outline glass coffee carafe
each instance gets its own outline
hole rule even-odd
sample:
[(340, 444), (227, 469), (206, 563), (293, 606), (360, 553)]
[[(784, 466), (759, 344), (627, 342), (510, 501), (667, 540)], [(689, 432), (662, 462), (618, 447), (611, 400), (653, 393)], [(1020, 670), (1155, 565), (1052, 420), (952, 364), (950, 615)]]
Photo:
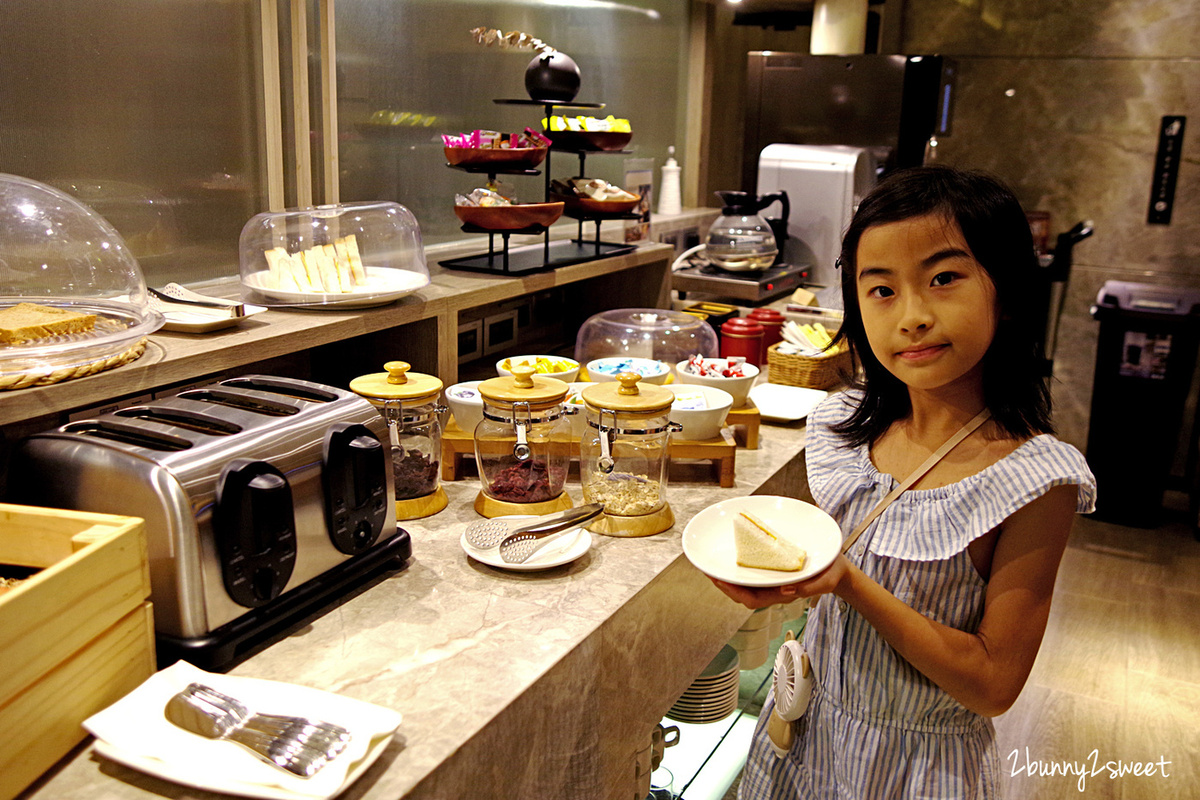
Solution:
[(350, 389), (375, 405), (387, 422), (396, 499), (397, 520), (415, 519), (432, 515), (446, 507), (448, 498), (440, 484), (441, 434), (439, 416), (446, 408), (437, 403), (444, 383), (437, 377), (409, 371), (411, 366), (402, 360), (385, 363), (386, 372), (361, 376), (350, 383)]
[(475, 502), (475, 509), (485, 517), (519, 514), (541, 515), (570, 508), (573, 504), (564, 487), (570, 464), (572, 440), (572, 429), (564, 403), (569, 387), (565, 382), (536, 373), (532, 364), (517, 364), (512, 369), (513, 375), (484, 380), (478, 387), (483, 403), (483, 419), (474, 429), (474, 445), (482, 488)]
[(580, 443), (580, 471), (585, 503), (603, 503), (605, 513), (589, 526), (590, 530), (607, 535), (629, 537), (650, 535), (669, 529), (674, 523), (673, 513), (666, 499), (670, 434), (683, 428), (669, 420), (674, 393), (659, 386), (639, 384), (641, 375), (631, 372), (618, 374), (616, 382), (604, 382), (585, 388), (582, 394), (587, 423)]
[[(712, 224), (708, 233), (704, 254), (713, 266), (730, 271), (761, 271), (770, 268), (777, 260), (782, 239), (786, 237), (786, 227), (789, 214), (789, 204), (786, 191), (759, 196), (744, 192), (721, 191), (716, 193), (724, 203), (721, 214)], [(783, 212), (782, 219), (766, 219), (758, 213), (775, 201), (781, 201)]]

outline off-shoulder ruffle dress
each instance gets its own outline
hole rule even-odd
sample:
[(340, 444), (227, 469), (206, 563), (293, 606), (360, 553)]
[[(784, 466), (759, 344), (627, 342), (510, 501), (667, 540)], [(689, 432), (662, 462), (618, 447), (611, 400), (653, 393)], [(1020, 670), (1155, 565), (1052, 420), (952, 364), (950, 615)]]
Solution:
[[(902, 658), (855, 610), (833, 595), (825, 595), (810, 609), (803, 640), (813, 665), (816, 686), (809, 707), (797, 725), (798, 740), (785, 759), (774, 756), (764, 730), (774, 699), (769, 697), (759, 721), (739, 790), (739, 798), (834, 798), (849, 800), (913, 800), (917, 798), (999, 798), (1000, 765), (991, 720), (966, 709)], [(1012, 514), (1053, 487), (1068, 484), (1079, 486), (1077, 510), (1084, 514), (1094, 509), (1095, 481), (1080, 451), (1050, 435), (1038, 435), (1019, 446), (1013, 453), (974, 475), (948, 486), (903, 492), (858, 541), (847, 555), (862, 571), (907, 604), (936, 621), (961, 630), (975, 631), (982, 617), (986, 584), (974, 567), (966, 547)], [(866, 446), (847, 449), (828, 427), (848, 415), (854, 394), (833, 394), (809, 415), (806, 460), (810, 486), (816, 504), (839, 521), (844, 537), (897, 485), (896, 479), (875, 469)]]

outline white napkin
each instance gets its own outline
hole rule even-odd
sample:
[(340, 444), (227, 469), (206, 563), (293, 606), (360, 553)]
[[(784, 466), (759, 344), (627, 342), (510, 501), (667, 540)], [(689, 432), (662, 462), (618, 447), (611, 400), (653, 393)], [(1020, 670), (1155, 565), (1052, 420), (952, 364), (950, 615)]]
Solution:
[[(97, 738), (96, 750), (103, 755), (138, 770), (188, 786), (243, 796), (287, 800), (299, 798), (332, 798), (353, 782), (382, 752), (401, 722), (401, 714), (383, 707), (320, 690), (286, 683), (205, 672), (182, 660), (156, 674), (118, 702), (87, 719), (83, 726)], [(266, 763), (235, 742), (207, 739), (179, 728), (166, 719), (164, 709), (169, 698), (193, 682), (203, 683), (242, 701), (255, 711), (315, 718), (348, 728), (352, 737), (347, 749), (311, 778), (297, 777)]]

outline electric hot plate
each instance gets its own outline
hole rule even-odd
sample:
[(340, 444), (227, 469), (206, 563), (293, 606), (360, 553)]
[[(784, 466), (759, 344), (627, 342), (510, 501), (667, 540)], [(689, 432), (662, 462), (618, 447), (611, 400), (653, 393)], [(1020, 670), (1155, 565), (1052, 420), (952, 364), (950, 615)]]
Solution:
[(684, 266), (672, 274), (672, 288), (684, 295), (688, 292), (702, 292), (728, 298), (758, 302), (772, 299), (788, 294), (803, 285), (808, 273), (808, 266), (780, 264), (760, 272), (738, 272), (722, 270), (705, 261)]

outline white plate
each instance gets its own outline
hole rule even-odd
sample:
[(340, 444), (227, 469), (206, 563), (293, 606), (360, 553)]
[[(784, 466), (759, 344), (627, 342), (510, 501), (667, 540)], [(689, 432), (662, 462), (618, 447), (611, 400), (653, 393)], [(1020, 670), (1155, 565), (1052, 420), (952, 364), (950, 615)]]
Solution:
[(827, 391), (770, 383), (760, 383), (750, 390), (749, 395), (759, 410), (761, 418), (770, 421), (791, 422), (803, 419), (828, 395)]
[(95, 740), (94, 749), (98, 754), (135, 770), (178, 784), (201, 790), (218, 792), (232, 795), (269, 800), (297, 800), (301, 798), (332, 798), (339, 794), (361, 776), (387, 747), (392, 737), (388, 736), (373, 742), (366, 755), (348, 774), (345, 782), (329, 794), (301, 794), (278, 787), (242, 782), (211, 773), (204, 765), (183, 765), (171, 762), (166, 762), (111, 746), (100, 740)]
[(517, 564), (505, 562), (501, 558), (497, 548), (484, 549), (476, 548), (467, 541), (465, 530), (459, 539), (463, 549), (471, 558), (496, 568), (515, 571), (534, 571), (548, 569), (569, 563), (579, 558), (588, 552), (592, 544), (592, 534), (584, 528), (578, 528), (567, 532), (563, 536), (574, 536), (574, 541), (565, 546), (561, 542), (547, 545), (548, 551), (543, 555), (538, 555), (529, 561)]
[(265, 306), (243, 304), (244, 314), (240, 317), (232, 317), (227, 314), (206, 313), (202, 308), (194, 312), (169, 310), (162, 312), (165, 320), (162, 330), (192, 333), (203, 333), (232, 327), (236, 325), (242, 320), (267, 310)]
[[(97, 753), (137, 770), (190, 787), (234, 795), (281, 800), (321, 800), (334, 797), (365, 772), (387, 746), (402, 718), (393, 710), (337, 694), (288, 683), (205, 672), (182, 660), (152, 676), (120, 700), (85, 721), (84, 727), (95, 736)], [(171, 696), (195, 680), (245, 701), (252, 708), (277, 713), (292, 713), (321, 719), (348, 727), (352, 737), (348, 749), (311, 778), (302, 779), (263, 762), (241, 746), (227, 741), (205, 739), (168, 723), (162, 710)]]
[[(684, 553), (693, 565), (709, 576), (732, 584), (750, 587), (775, 587), (797, 582), (817, 574), (832, 564), (838, 554), (842, 541), (841, 530), (834, 519), (813, 505), (796, 499), (769, 495), (751, 495), (722, 501), (706, 508), (694, 516), (686, 526), (682, 539)], [(780, 536), (786, 538), (807, 552), (807, 560), (803, 569), (793, 572), (742, 567), (737, 564), (733, 524), (734, 516), (744, 511), (759, 517)]]
[(252, 273), (242, 279), (242, 284), (263, 296), (281, 303), (342, 308), (362, 308), (390, 303), (429, 284), (428, 276), (418, 272), (407, 270), (367, 266), (365, 270), (367, 277), (367, 285), (349, 292), (337, 293), (301, 292), (282, 290), (265, 285), (270, 273), (265, 271)]
[(736, 703), (738, 699), (738, 689), (731, 685), (719, 694), (701, 698), (693, 698), (686, 695), (679, 698), (672, 707), (678, 710), (697, 712), (717, 706), (724, 706), (732, 702)]

